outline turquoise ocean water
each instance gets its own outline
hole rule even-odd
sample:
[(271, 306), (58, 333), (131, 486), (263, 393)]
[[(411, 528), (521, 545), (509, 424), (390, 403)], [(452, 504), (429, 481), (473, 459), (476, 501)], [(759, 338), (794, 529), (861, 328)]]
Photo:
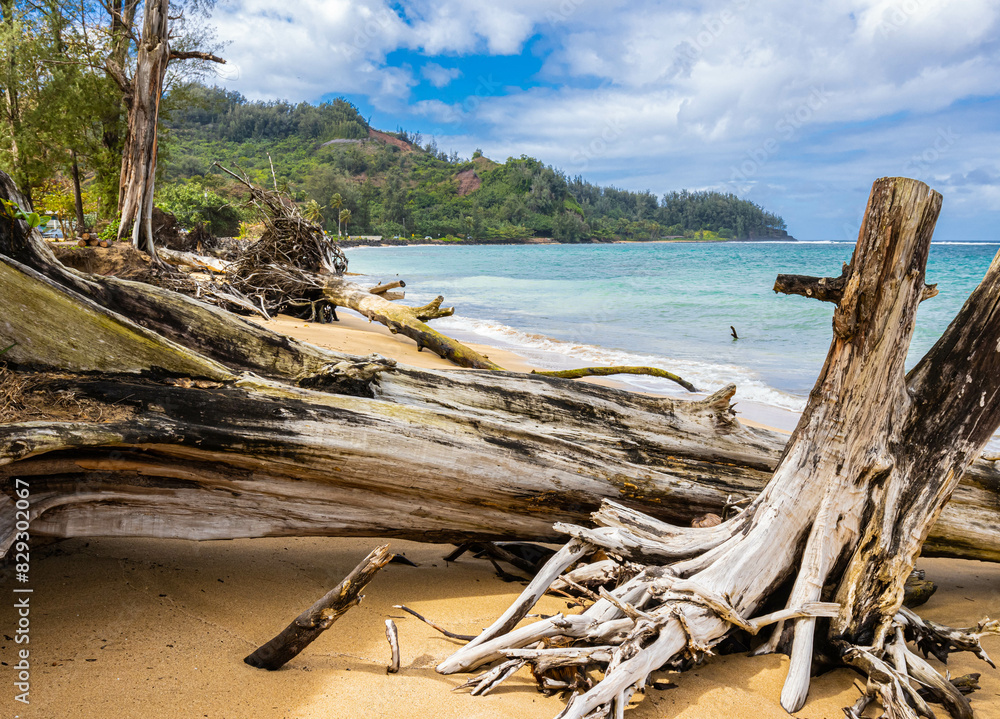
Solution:
[[(820, 370), (830, 342), (833, 305), (805, 298), (777, 295), (772, 290), (775, 276), (782, 273), (836, 276), (853, 251), (853, 243), (772, 243), (563, 245), (349, 248), (350, 270), (376, 280), (405, 279), (407, 304), (420, 304), (441, 293), (457, 315), (434, 322), (437, 328), (458, 338), (510, 349), (544, 367), (561, 368), (606, 363), (655, 365), (676, 372), (707, 393), (734, 381), (738, 387), (736, 400), (789, 410), (800, 410)], [(1000, 243), (942, 243), (932, 245), (926, 281), (939, 284), (940, 295), (922, 304), (909, 358), (911, 366), (935, 341), (982, 278)], [(683, 396), (686, 392), (669, 381), (624, 375), (621, 380), (640, 390)], [(741, 337), (737, 342), (730, 335), (731, 324)]]

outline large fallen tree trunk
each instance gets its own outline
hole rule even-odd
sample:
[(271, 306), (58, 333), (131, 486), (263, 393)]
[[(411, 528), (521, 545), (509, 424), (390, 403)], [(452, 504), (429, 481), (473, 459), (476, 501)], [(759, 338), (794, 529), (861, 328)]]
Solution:
[[(1000, 424), (1000, 255), (941, 339), (907, 377), (903, 366), (914, 328), (917, 307), (925, 295), (924, 268), (942, 197), (914, 179), (887, 178), (875, 182), (852, 261), (838, 298), (833, 320), (833, 342), (805, 411), (767, 487), (745, 511), (713, 528), (682, 530), (609, 504), (593, 517), (602, 527), (561, 526), (574, 539), (555, 555), (514, 606), (492, 626), (437, 668), (448, 674), (500, 660), (504, 663), (469, 683), (480, 693), (529, 663), (544, 688), (547, 671), (572, 651), (578, 674), (592, 667), (604, 673), (593, 687), (585, 672), (578, 680), (588, 690), (571, 698), (560, 719), (620, 717), (634, 694), (644, 689), (654, 669), (696, 664), (734, 630), (753, 634), (776, 622), (772, 637), (760, 650), (789, 652), (791, 662), (780, 702), (794, 713), (805, 703), (815, 653), (821, 652), (825, 661), (850, 665), (869, 677), (865, 695), (847, 714), (856, 718), (875, 700), (894, 719), (934, 716), (917, 689), (924, 689), (956, 719), (973, 717), (968, 699), (918, 654), (974, 651), (988, 661), (978, 641), (984, 633), (1000, 633), (1000, 622), (987, 620), (972, 629), (956, 630), (927, 623), (901, 607), (905, 584), (930, 528), (966, 470)], [(514, 630), (546, 585), (578, 559), (601, 547), (635, 576), (607, 591), (579, 617), (558, 615)], [(777, 603), (785, 608), (776, 613), (764, 609)]]
[[(356, 358), (292, 340), (221, 310), (158, 287), (76, 272), (58, 264), (43, 241), (22, 224), (0, 226), (0, 348), (19, 343), (4, 356), (15, 370), (10, 379), (32, 382), (21, 409), (0, 410), (0, 505), (11, 501), (13, 476), (32, 481), (32, 534), (56, 536), (116, 535), (214, 539), (263, 536), (346, 535), (393, 536), (426, 540), (557, 538), (553, 522), (583, 522), (605, 497), (616, 499), (681, 524), (709, 511), (721, 514), (728, 497), (750, 499), (762, 489), (782, 452), (786, 437), (737, 423), (729, 405), (730, 389), (698, 403), (656, 398), (561, 379), (496, 371), (440, 372), (401, 367), (381, 358)], [(977, 462), (934, 528), (927, 547), (935, 553), (1000, 561), (1000, 473), (994, 463)], [(31, 410), (68, 399), (94, 411), (74, 417)], [(0, 550), (8, 547), (15, 525), (0, 524)], [(0, 521), (9, 523), (14, 515), (4, 509)]]

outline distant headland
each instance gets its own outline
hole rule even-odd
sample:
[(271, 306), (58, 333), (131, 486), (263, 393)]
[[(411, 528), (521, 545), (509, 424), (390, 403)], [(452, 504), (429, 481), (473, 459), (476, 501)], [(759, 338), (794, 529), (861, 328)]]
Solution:
[(252, 233), (252, 220), (242, 207), (239, 187), (212, 165), (216, 161), (240, 166), (261, 184), (287, 188), (306, 216), (345, 238), (344, 244), (371, 244), (375, 236), (383, 244), (443, 243), (480, 244), (592, 243), (666, 241), (792, 240), (781, 217), (731, 193), (681, 190), (658, 194), (598, 186), (524, 155), (496, 163), (477, 149), (469, 159), (439, 149), (433, 140), (424, 143), (419, 133), (381, 131), (370, 126), (354, 105), (342, 99), (320, 105), (248, 101), (241, 94), (196, 84), (171, 98), (171, 112), (156, 203), (189, 229), (201, 225), (218, 236)]

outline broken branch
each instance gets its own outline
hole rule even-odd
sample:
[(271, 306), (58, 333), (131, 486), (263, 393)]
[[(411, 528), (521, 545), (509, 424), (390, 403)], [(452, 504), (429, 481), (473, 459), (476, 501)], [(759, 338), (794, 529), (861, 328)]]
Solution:
[(280, 668), (300, 653), (350, 609), (361, 601), (361, 593), (377, 572), (392, 559), (387, 543), (375, 549), (339, 584), (296, 618), (279, 634), (243, 660), (248, 665), (273, 671)]
[(545, 371), (533, 370), (531, 374), (568, 379), (577, 379), (587, 377), (616, 375), (620, 374), (643, 375), (657, 377), (670, 380), (680, 385), (691, 392), (697, 392), (696, 387), (677, 375), (659, 368), (638, 366), (612, 366), (610, 367), (593, 367), (554, 371)]

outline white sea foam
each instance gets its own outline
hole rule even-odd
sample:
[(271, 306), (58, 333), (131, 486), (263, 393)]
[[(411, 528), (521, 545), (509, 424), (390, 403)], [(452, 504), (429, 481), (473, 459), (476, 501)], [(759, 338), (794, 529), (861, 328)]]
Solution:
[[(804, 408), (806, 400), (770, 387), (754, 372), (738, 365), (679, 359), (656, 355), (608, 348), (590, 344), (558, 340), (544, 335), (525, 332), (498, 322), (462, 317), (449, 317), (437, 321), (436, 326), (460, 339), (482, 342), (510, 350), (527, 358), (540, 367), (550, 369), (563, 369), (580, 366), (605, 366), (614, 365), (659, 367), (679, 375), (696, 386), (701, 392), (711, 393), (730, 383), (737, 384), (736, 399), (797, 412)], [(687, 394), (677, 384), (665, 379), (636, 375), (618, 375), (615, 379), (640, 391), (674, 395)]]

